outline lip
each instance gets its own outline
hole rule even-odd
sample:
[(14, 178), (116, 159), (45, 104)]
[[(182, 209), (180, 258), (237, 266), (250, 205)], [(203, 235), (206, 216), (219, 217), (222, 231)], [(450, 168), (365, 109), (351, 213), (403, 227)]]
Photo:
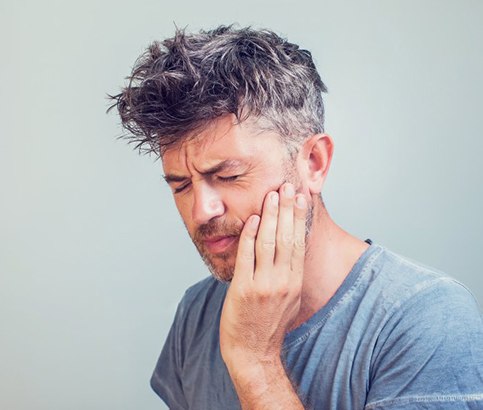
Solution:
[(238, 237), (236, 236), (218, 236), (216, 237), (208, 238), (204, 240), (205, 247), (209, 252), (213, 254), (225, 252), (230, 246), (234, 244)]

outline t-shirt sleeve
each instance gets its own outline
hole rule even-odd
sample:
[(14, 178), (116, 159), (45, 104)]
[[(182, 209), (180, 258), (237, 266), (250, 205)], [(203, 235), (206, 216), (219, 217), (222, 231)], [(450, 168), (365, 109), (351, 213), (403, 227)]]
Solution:
[(151, 387), (168, 406), (171, 410), (188, 409), (188, 405), (185, 398), (180, 375), (181, 363), (181, 349), (179, 329), (182, 322), (183, 310), (183, 301), (181, 301), (177, 309), (174, 320), (167, 337), (151, 379)]
[(448, 409), (483, 409), (483, 322), (477, 303), (467, 289), (458, 283), (448, 278), (438, 280), (436, 284), (420, 291), (403, 304), (395, 307), (390, 318), (380, 333), (371, 364), (371, 377), (365, 410), (433, 409), (443, 410)]

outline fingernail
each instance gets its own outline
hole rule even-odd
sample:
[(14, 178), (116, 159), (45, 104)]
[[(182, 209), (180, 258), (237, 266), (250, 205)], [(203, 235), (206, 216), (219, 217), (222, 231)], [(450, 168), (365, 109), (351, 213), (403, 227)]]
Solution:
[(302, 195), (300, 195), (296, 197), (296, 205), (300, 208), (305, 208), (306, 206), (306, 200), (304, 196)]
[(286, 184), (284, 188), (284, 192), (287, 198), (292, 198), (295, 194), (294, 188), (292, 184)]
[(271, 194), (271, 198), (270, 199), (272, 204), (274, 205), (278, 205), (279, 199), (278, 193), (275, 192)]

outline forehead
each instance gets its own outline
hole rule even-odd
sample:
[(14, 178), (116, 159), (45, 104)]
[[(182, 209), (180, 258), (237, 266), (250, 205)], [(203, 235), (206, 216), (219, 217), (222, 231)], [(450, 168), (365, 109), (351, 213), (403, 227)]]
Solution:
[(162, 161), (165, 172), (185, 173), (192, 171), (191, 166), (198, 170), (208, 168), (222, 161), (229, 160), (251, 161), (271, 159), (276, 160), (282, 157), (284, 153), (283, 146), (277, 133), (263, 130), (258, 126), (257, 122), (249, 119), (241, 123), (237, 123), (235, 117), (230, 114), (213, 121), (194, 137), (187, 139), (180, 144), (169, 149), (163, 154)]

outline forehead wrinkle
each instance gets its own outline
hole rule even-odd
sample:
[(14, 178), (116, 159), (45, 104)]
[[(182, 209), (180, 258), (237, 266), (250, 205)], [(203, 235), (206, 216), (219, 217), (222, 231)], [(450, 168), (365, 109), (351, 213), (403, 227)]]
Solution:
[[(241, 166), (248, 166), (251, 162), (251, 158), (246, 159), (242, 158), (232, 157), (232, 158), (224, 156), (214, 155), (213, 158), (205, 159), (197, 166), (196, 161), (197, 152), (191, 156), (191, 163), (189, 160), (190, 156), (187, 149), (183, 150), (179, 149), (177, 155), (178, 163), (185, 162), (185, 169), (187, 169), (190, 175), (194, 175), (196, 173), (202, 175), (210, 175), (222, 171), (232, 170), (240, 167)], [(165, 178), (168, 181), (177, 181), (188, 178), (189, 176), (183, 176), (184, 172), (176, 171), (176, 164), (172, 172), (167, 172)]]
[[(184, 163), (184, 167), (188, 170), (188, 161), (186, 149), (183, 143), (182, 143), (165, 151), (162, 160), (163, 167), (165, 174), (164, 178), (168, 183), (168, 180), (179, 180), (183, 177), (180, 173), (176, 171), (176, 168)], [(177, 156), (176, 159), (172, 158), (170, 162), (176, 164), (172, 166), (170, 172), (166, 172), (166, 166), (167, 162), (166, 160), (169, 155)]]
[(191, 158), (191, 162), (195, 162), (196, 158), (202, 155), (203, 151), (209, 150), (210, 146), (218, 140), (224, 137), (228, 134), (229, 130), (227, 130), (220, 135), (214, 132), (207, 133), (207, 131), (214, 126), (206, 127), (205, 131), (186, 137), (175, 146), (171, 149), (177, 151), (177, 162), (179, 163), (184, 162), (186, 168), (189, 169), (189, 158)]
[(202, 169), (196, 169), (196, 166), (195, 168), (197, 172), (203, 175), (212, 174), (225, 170), (230, 170), (238, 167), (241, 165), (246, 165), (248, 161), (244, 161), (239, 159), (225, 159), (219, 161), (212, 166), (208, 168)]
[[(170, 149), (178, 151), (172, 159), (173, 169), (175, 171), (178, 165), (191, 174), (209, 172), (211, 168), (215, 167), (221, 162), (232, 159), (237, 160), (241, 163), (253, 166), (253, 148), (248, 144), (241, 144), (236, 142), (242, 137), (245, 138), (251, 137), (260, 138), (266, 136), (272, 137), (278, 134), (259, 126), (264, 123), (258, 118), (249, 118), (242, 122), (235, 122), (233, 118), (227, 116), (224, 118), (220, 118), (204, 126), (203, 128), (181, 140), (177, 146)], [(226, 149), (222, 149), (216, 145), (219, 141), (225, 139), (234, 140), (225, 142), (230, 146), (233, 144), (241, 148), (232, 158), (227, 154)], [(234, 162), (226, 165), (234, 166)], [(236, 158), (241, 155), (242, 159)], [(279, 138), (275, 139), (280, 142)]]
[(216, 147), (216, 142), (228, 136), (228, 131), (224, 132), (200, 136), (199, 139), (187, 140), (182, 142), (179, 147), (175, 148), (177, 152), (177, 164), (184, 163), (184, 167), (191, 174), (195, 172), (201, 174), (206, 174), (218, 172), (219, 170), (233, 168), (247, 162), (242, 159), (230, 157), (230, 154), (222, 151), (227, 151)]

